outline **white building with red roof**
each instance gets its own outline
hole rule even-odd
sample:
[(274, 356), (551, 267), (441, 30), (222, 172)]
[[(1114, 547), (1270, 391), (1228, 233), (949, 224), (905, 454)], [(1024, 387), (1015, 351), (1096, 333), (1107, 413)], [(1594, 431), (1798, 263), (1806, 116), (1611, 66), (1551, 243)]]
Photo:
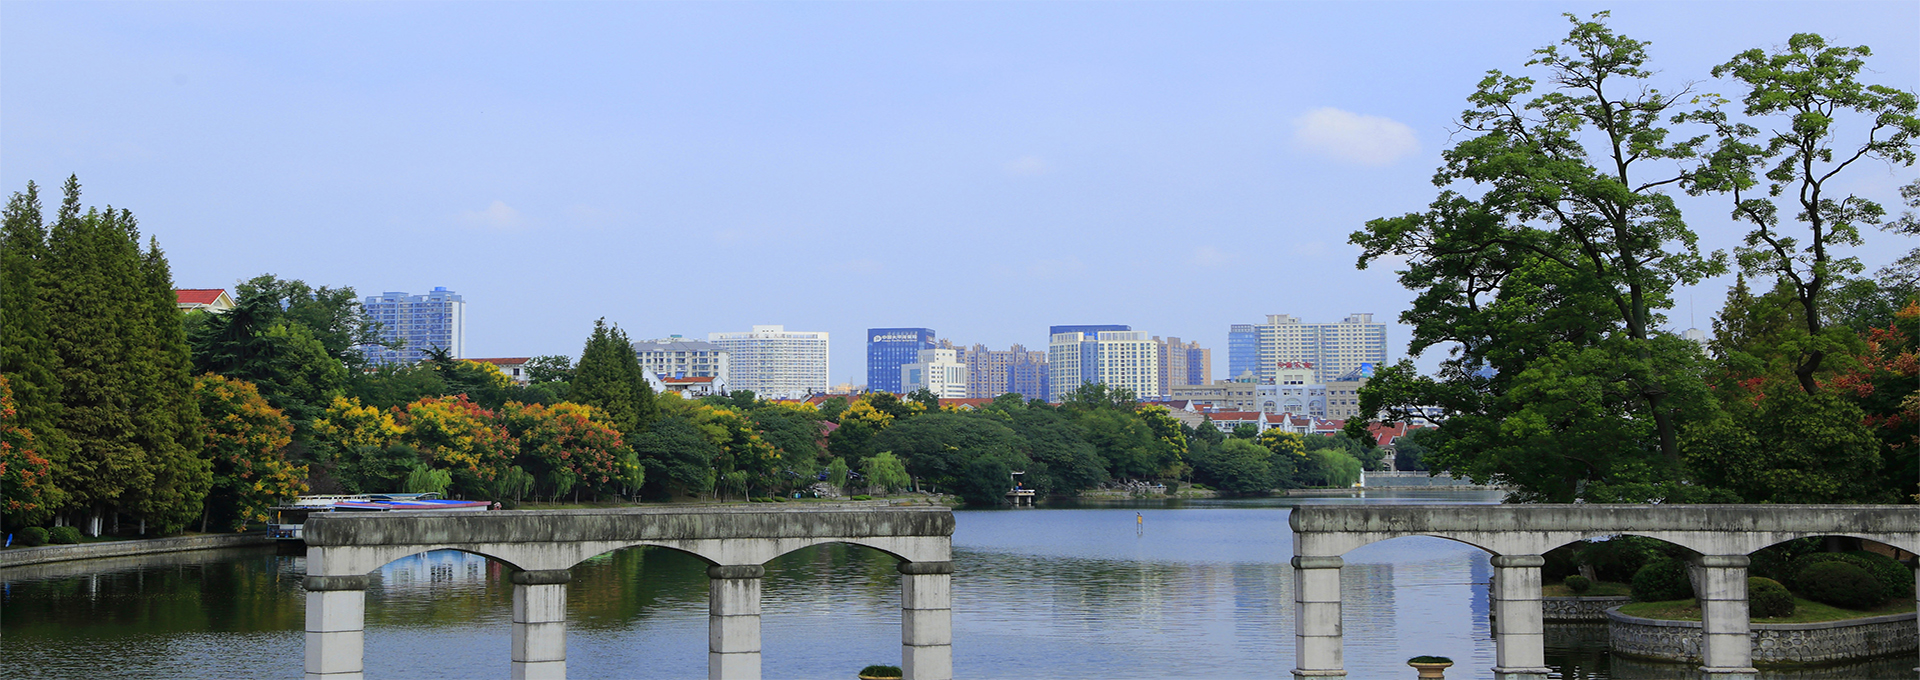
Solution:
[(182, 310), (199, 310), (211, 313), (222, 313), (235, 307), (236, 303), (228, 294), (225, 289), (176, 289), (177, 307)]

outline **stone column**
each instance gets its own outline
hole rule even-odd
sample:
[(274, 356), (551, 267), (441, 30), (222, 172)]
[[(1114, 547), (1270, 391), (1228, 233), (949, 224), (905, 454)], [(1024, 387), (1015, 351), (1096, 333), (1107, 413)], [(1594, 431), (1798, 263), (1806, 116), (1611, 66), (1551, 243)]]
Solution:
[(359, 680), (363, 678), (364, 622), (365, 591), (369, 582), (367, 574), (356, 575), (306, 576), (303, 583), (307, 591), (305, 622), (305, 677), (309, 680)]
[(512, 574), (513, 592), (513, 616), (511, 650), (511, 677), (515, 680), (564, 680), (566, 673), (566, 590), (571, 578), (570, 569), (519, 571)]
[(1496, 650), (1496, 663), (1493, 669), (1494, 677), (1500, 680), (1546, 680), (1549, 670), (1544, 661), (1544, 628), (1540, 568), (1546, 562), (1541, 555), (1497, 555), (1492, 557), (1494, 594), (1493, 609)]
[(1337, 556), (1295, 556), (1292, 560), (1294, 582), (1296, 641), (1296, 667), (1292, 672), (1295, 677), (1344, 677), (1342, 638), (1340, 569), (1344, 560)]
[(897, 566), (901, 576), (902, 630), (902, 666), (905, 680), (949, 680), (953, 678), (951, 603), (951, 576), (953, 568), (952, 562), (902, 562)]
[(758, 680), (761, 676), (761, 580), (765, 571), (762, 565), (716, 565), (708, 568), (710, 580), (709, 652), (709, 680)]
[(1702, 610), (1703, 638), (1701, 647), (1702, 673), (1716, 680), (1754, 680), (1758, 674), (1751, 662), (1750, 620), (1747, 596), (1747, 568), (1751, 560), (1745, 555), (1702, 555), (1694, 558), (1690, 570), (1696, 595)]

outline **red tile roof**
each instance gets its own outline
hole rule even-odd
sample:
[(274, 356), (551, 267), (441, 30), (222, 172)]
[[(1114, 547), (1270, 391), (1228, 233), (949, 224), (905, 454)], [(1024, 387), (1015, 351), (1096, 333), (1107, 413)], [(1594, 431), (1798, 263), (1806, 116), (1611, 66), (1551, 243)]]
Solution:
[(506, 358), (475, 358), (466, 360), (483, 363), (487, 363), (500, 366), (524, 365), (530, 361), (531, 357), (508, 357)]
[(666, 384), (688, 384), (711, 383), (716, 379), (710, 376), (689, 376), (687, 377), (665, 377), (661, 378), (662, 382)]
[(176, 289), (177, 302), (183, 304), (213, 304), (224, 293), (225, 289)]

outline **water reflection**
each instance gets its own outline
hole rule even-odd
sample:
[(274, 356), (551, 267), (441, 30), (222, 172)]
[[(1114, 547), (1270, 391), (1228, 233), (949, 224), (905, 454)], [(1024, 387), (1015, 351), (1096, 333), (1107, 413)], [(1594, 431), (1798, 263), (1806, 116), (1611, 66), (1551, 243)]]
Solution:
[[(1038, 675), (1066, 678), (1281, 677), (1293, 666), (1289, 507), (1311, 503), (1495, 501), (1496, 495), (1452, 492), (1374, 492), (1373, 497), (1209, 501), (1089, 503), (1071, 509), (956, 512), (954, 603), (956, 670), (961, 677), (1002, 678)], [(0, 667), (8, 678), (297, 678), (301, 675), (304, 560), (261, 550), (228, 550), (50, 565), (0, 571)], [(1406, 657), (1439, 653), (1456, 659), (1455, 677), (1487, 677), (1493, 664), (1493, 645), (1487, 625), (1489, 565), (1481, 550), (1442, 539), (1408, 537), (1349, 552), (1343, 581), (1347, 665), (1352, 678), (1407, 677)], [(569, 592), (569, 671), (573, 678), (685, 678), (705, 675), (707, 637), (705, 563), (671, 549), (620, 550), (578, 565)], [(508, 670), (511, 588), (503, 565), (445, 550), (395, 561), (376, 572), (367, 597), (367, 678), (504, 677)], [(864, 665), (898, 660), (898, 576), (891, 557), (870, 549), (833, 544), (792, 553), (770, 563), (763, 587), (763, 665), (766, 678), (847, 677)], [(1690, 667), (1609, 659), (1603, 650), (1604, 628), (1555, 626), (1549, 630), (1549, 661), (1563, 678), (1632, 680), (1692, 677)], [(1911, 659), (1766, 675), (1770, 680), (1820, 680), (1843, 677), (1910, 677)]]

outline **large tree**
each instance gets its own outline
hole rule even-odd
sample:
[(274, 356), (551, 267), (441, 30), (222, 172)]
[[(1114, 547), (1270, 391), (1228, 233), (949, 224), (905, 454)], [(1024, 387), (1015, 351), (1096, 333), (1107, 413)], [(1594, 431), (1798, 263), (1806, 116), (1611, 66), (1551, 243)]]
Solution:
[[(1685, 88), (1670, 93), (1654, 87), (1645, 44), (1611, 31), (1602, 12), (1587, 20), (1571, 16), (1572, 30), (1559, 44), (1540, 48), (1526, 66), (1542, 68), (1551, 87), (1537, 92), (1535, 79), (1492, 71), (1480, 82), (1458, 124), (1461, 141), (1442, 153), (1445, 163), (1433, 180), (1442, 192), (1427, 211), (1371, 221), (1351, 239), (1363, 249), (1359, 267), (1387, 257), (1406, 258), (1400, 281), (1419, 295), (1402, 319), (1415, 329), (1410, 354), (1443, 344), (1454, 348), (1437, 381), (1408, 376), (1363, 388), (1362, 411), (1437, 405), (1448, 411), (1451, 436), (1443, 438), (1434, 461), (1463, 473), (1519, 486), (1518, 499), (1570, 501), (1576, 498), (1647, 499), (1680, 497), (1688, 488), (1675, 479), (1682, 464), (1681, 425), (1684, 413), (1707, 405), (1696, 350), (1658, 331), (1674, 287), (1723, 271), (1720, 258), (1703, 256), (1667, 189), (1689, 178), (1679, 161), (1694, 157), (1705, 136), (1675, 141), (1666, 125), (1691, 99)], [(1610, 436), (1604, 451), (1588, 438)]]
[[(1860, 245), (1859, 224), (1878, 224), (1886, 212), (1877, 202), (1844, 193), (1842, 172), (1868, 161), (1876, 166), (1910, 167), (1916, 160), (1912, 142), (1920, 132), (1914, 92), (1859, 81), (1869, 48), (1831, 46), (1818, 34), (1801, 33), (1773, 52), (1751, 49), (1712, 70), (1715, 77), (1731, 77), (1745, 87), (1744, 113), (1772, 128), (1764, 133), (1752, 124), (1732, 120), (1715, 107), (1692, 116), (1714, 124), (1721, 142), (1689, 184), (1690, 191), (1731, 193), (1734, 218), (1754, 225), (1736, 254), (1745, 274), (1773, 276), (1792, 291), (1792, 303), (1800, 307), (1798, 335), (1782, 348), (1791, 352), (1792, 372), (1802, 390), (1811, 395), (1820, 389), (1817, 379), (1829, 357), (1858, 351), (1856, 335), (1844, 324), (1829, 319), (1829, 297), (1846, 276), (1862, 270), (1858, 259), (1837, 252), (1840, 248)], [(1783, 209), (1804, 227), (1800, 237), (1781, 225)]]
[(619, 431), (628, 436), (638, 435), (655, 414), (654, 396), (627, 335), (616, 325), (609, 327), (604, 318), (596, 321), (593, 332), (584, 347), (570, 384), (569, 400), (591, 406), (604, 412)]
[(37, 186), (29, 181), (25, 191), (13, 194), (4, 210), (4, 224), (0, 226), (0, 372), (11, 384), (17, 426), (35, 439), (38, 454), (56, 462), (66, 459), (66, 438), (56, 425), (60, 411), (60, 387), (57, 377), (59, 360), (48, 337), (50, 323), (43, 299), (48, 255), (45, 225)]

